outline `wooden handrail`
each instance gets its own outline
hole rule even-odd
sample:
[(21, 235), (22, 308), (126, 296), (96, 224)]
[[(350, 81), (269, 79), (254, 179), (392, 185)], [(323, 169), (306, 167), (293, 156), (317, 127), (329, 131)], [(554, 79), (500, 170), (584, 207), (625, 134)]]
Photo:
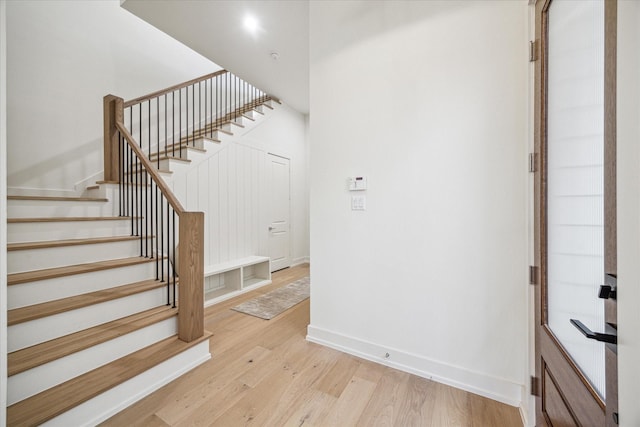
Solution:
[(189, 81), (172, 86), (128, 101), (124, 102), (124, 108), (129, 107), (149, 100), (163, 95), (183, 88), (191, 85), (223, 74), (228, 73), (228, 71), (224, 69), (193, 79)]
[(131, 135), (125, 127), (123, 123), (119, 122), (116, 122), (116, 127), (127, 141), (127, 142), (146, 171), (152, 178), (169, 203), (179, 216), (186, 211), (173, 193), (165, 183), (163, 178), (160, 175), (157, 169), (142, 151)]

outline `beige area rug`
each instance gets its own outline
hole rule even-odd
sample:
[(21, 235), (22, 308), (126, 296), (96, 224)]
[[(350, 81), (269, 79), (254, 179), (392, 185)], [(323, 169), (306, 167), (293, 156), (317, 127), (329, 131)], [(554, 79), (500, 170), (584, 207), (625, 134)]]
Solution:
[(232, 308), (232, 310), (247, 314), (264, 319), (269, 320), (275, 317), (281, 313), (308, 298), (310, 294), (310, 277), (305, 277), (280, 288), (245, 302)]

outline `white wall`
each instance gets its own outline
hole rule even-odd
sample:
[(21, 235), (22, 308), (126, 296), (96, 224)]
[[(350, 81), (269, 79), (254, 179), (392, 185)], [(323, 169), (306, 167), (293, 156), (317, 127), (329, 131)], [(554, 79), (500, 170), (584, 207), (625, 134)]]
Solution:
[(187, 210), (205, 211), (205, 267), (219, 263), (253, 255), (268, 256), (269, 197), (268, 178), (268, 153), (275, 154), (290, 159), (291, 221), (290, 225), (292, 262), (297, 263), (306, 261), (309, 255), (308, 236), (308, 221), (307, 148), (305, 142), (305, 116), (283, 104), (270, 111), (245, 133), (243, 129), (233, 128), (235, 138), (223, 137), (223, 143), (215, 154), (199, 162), (193, 162), (187, 173), (175, 173), (170, 182), (175, 193)]
[(0, 425), (6, 420), (7, 388), (7, 282), (6, 274), (7, 270), (7, 258), (6, 245), (7, 241), (6, 218), (7, 214), (6, 205), (6, 176), (7, 166), (6, 161), (7, 157), (6, 130), (6, 87), (6, 0), (0, 0), (0, 7)]
[[(311, 106), (310, 125), (311, 153), (310, 188), (312, 280), (310, 339), (515, 405), (521, 405), (527, 369), (527, 182), (526, 161), (527, 135), (527, 3), (523, 1), (434, 1), (426, 2), (312, 2), (310, 10)], [(351, 211), (346, 178), (355, 175), (368, 175), (367, 211)]]
[(623, 0), (618, 2), (618, 8), (617, 123), (617, 152), (618, 244), (618, 343), (619, 412), (621, 426), (640, 426), (640, 407), (637, 402), (640, 389), (640, 370), (637, 365), (640, 360), (640, 289), (640, 197), (640, 175), (639, 171), (640, 159), (640, 76), (638, 72), (640, 68), (640, 2)]
[(128, 99), (170, 86), (219, 69), (215, 64), (120, 7), (118, 0), (100, 1), (13, 1), (7, 3), (8, 75), (8, 119), (11, 124), (8, 134), (8, 189), (14, 193), (30, 189), (73, 190), (76, 183), (102, 171), (102, 97), (109, 93)]

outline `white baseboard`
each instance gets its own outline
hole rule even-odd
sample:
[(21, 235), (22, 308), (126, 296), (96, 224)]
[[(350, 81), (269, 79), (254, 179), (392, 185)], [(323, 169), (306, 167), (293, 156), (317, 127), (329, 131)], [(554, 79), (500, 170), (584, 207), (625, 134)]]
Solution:
[(85, 427), (95, 426), (177, 378), (212, 358), (209, 349), (209, 339), (204, 341), (145, 372), (113, 388), (43, 424), (43, 426), (54, 427), (80, 426)]
[(512, 406), (519, 407), (523, 406), (522, 397), (523, 385), (506, 380), (471, 371), (400, 350), (387, 347), (309, 325), (306, 340), (322, 345), (368, 360), (444, 384), (492, 399)]
[(291, 265), (291, 267), (307, 263), (310, 263), (310, 257), (308, 256), (304, 256), (306, 257), (301, 257), (293, 259)]

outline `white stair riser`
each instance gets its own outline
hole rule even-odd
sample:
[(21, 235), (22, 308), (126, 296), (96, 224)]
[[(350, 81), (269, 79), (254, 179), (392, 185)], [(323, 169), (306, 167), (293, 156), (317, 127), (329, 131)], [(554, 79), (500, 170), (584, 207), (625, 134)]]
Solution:
[(223, 132), (217, 131), (213, 131), (213, 136), (212, 134), (213, 139), (216, 139), (224, 142), (225, 141), (229, 140), (234, 137), (233, 136)]
[(204, 341), (131, 379), (81, 404), (51, 420), (41, 425), (45, 427), (66, 427), (70, 426), (85, 427), (97, 425), (139, 400), (210, 359), (209, 342)]
[(8, 342), (8, 352), (14, 351), (28, 347), (66, 335), (140, 312), (146, 310), (166, 304), (166, 287), (161, 287), (152, 290), (97, 304), (31, 321), (9, 326), (7, 334)]
[(244, 113), (245, 119), (251, 121), (255, 121), (261, 114), (253, 110), (252, 110)]
[(77, 245), (10, 251), (7, 254), (7, 263), (8, 273), (14, 273), (73, 265), (127, 257), (139, 256), (140, 252), (140, 239), (122, 241), (96, 244)]
[(160, 165), (161, 165), (160, 169), (169, 170), (175, 173), (181, 173), (189, 170), (191, 163), (172, 159), (165, 159), (160, 161)]
[(79, 221), (45, 222), (11, 223), (7, 224), (8, 243), (21, 242), (57, 240), (98, 237), (109, 237), (130, 234), (130, 219), (124, 219), (122, 220), (94, 221)]
[(89, 348), (12, 376), (8, 378), (8, 387), (7, 404), (10, 405), (25, 399), (47, 389), (90, 371), (164, 339), (171, 337), (177, 333), (177, 317), (173, 317)]
[(98, 216), (114, 216), (118, 214), (117, 209), (117, 205), (107, 202), (81, 202), (59, 201), (19, 200), (8, 200), (7, 213), (9, 218), (49, 217), (74, 217), (89, 216), (93, 217)]
[(154, 278), (156, 269), (155, 262), (146, 262), (146, 263), (66, 276), (8, 286), (7, 291), (8, 308), (13, 309), (87, 293)]
[(186, 158), (190, 160), (191, 160), (191, 164), (196, 164), (203, 159), (209, 156), (208, 155), (207, 153), (199, 150), (189, 150), (188, 156)]

